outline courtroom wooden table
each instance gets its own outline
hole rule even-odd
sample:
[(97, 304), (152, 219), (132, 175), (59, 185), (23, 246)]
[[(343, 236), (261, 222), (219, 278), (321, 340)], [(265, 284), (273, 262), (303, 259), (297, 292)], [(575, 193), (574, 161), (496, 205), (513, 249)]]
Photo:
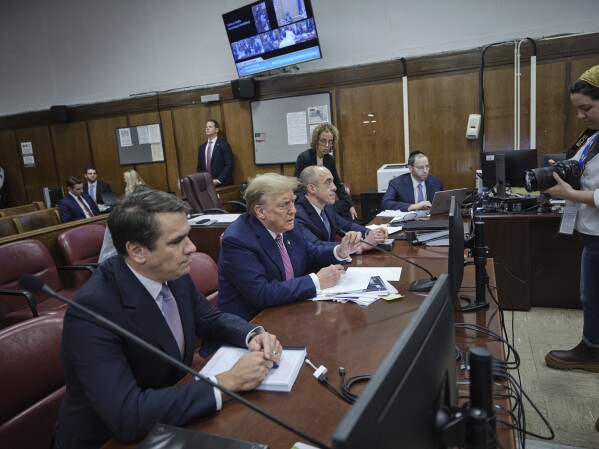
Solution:
[[(421, 277), (421, 270), (404, 263), (399, 263), (403, 267), (401, 280), (394, 284), (406, 298), (395, 302), (378, 301), (368, 307), (330, 302), (301, 301), (297, 303), (266, 309), (253, 320), (275, 334), (284, 345), (301, 345), (307, 347), (308, 357), (316, 366), (325, 365), (329, 371), (329, 381), (339, 387), (338, 367), (344, 366), (348, 377), (374, 372), (420, 305), (426, 294), (408, 292), (408, 285), (415, 277)], [(252, 391), (243, 394), (247, 399), (327, 445), (331, 445), (332, 434), (350, 407), (313, 378), (311, 369), (304, 364), (291, 393), (281, 393)], [(244, 440), (266, 443), (273, 449), (289, 449), (300, 438), (236, 402), (228, 400), (220, 412), (190, 424), (188, 428)], [(464, 354), (472, 344), (486, 347), (497, 357), (502, 357), (502, 345), (474, 332), (458, 330), (456, 340)], [(456, 313), (456, 321), (488, 325), (494, 332), (501, 333), (496, 306), (492, 305), (489, 310), (467, 315)], [(355, 257), (352, 266), (398, 266), (398, 261), (390, 256), (364, 255)], [(446, 259), (436, 258), (418, 258), (437, 273), (446, 272)], [(513, 432), (499, 425), (502, 448), (515, 448)], [(136, 444), (122, 444), (113, 440), (104, 446), (105, 449), (134, 448)], [(465, 270), (465, 284), (473, 285), (474, 269)], [(459, 381), (464, 375), (458, 374)]]

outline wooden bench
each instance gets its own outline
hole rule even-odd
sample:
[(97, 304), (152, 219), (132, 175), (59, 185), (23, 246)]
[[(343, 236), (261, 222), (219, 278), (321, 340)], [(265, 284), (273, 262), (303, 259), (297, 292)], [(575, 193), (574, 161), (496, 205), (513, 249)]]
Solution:
[(0, 209), (0, 217), (9, 217), (25, 213), (38, 211), (45, 209), (44, 203), (40, 201), (35, 201), (31, 203), (23, 205)]
[(20, 233), (22, 233), (60, 224), (60, 220), (57, 208), (53, 208), (51, 209), (47, 209), (16, 215), (12, 217)]
[(4, 217), (0, 219), (0, 238), (13, 235), (19, 233), (19, 230), (16, 225), (12, 218), (13, 217)]

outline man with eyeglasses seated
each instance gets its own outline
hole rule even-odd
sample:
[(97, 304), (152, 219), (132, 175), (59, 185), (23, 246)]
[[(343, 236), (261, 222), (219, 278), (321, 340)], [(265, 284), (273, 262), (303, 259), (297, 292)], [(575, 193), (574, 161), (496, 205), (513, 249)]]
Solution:
[(313, 165), (324, 166), (332, 173), (338, 199), (334, 204), (337, 213), (350, 220), (357, 219), (357, 213), (352, 199), (345, 189), (338, 174), (332, 152), (334, 145), (338, 144), (339, 140), (339, 133), (336, 127), (328, 123), (324, 123), (315, 127), (312, 133), (311, 140), (311, 148), (299, 154), (295, 164), (294, 176), (298, 178), (303, 170), (307, 167)]
[(218, 297), (218, 306), (221, 311), (231, 313), (250, 320), (265, 308), (294, 302), (315, 297), (319, 290), (335, 286), (339, 281), (344, 270), (341, 263), (351, 261), (350, 255), (359, 249), (361, 234), (353, 231), (348, 232), (337, 246), (316, 246), (305, 240), (299, 227), (295, 226), (295, 191), (298, 186), (298, 179), (274, 173), (259, 174), (250, 181), (244, 195), (248, 211), (229, 226), (223, 235), (218, 265), (219, 288)]
[(392, 179), (389, 183), (388, 188), (382, 199), (382, 210), (388, 210), (413, 211), (430, 209), (432, 200), (436, 192), (444, 190), (442, 181), (438, 178), (429, 174), (430, 166), (427, 156), (420, 151), (414, 151), (409, 155), (408, 162), (409, 173), (404, 174)]

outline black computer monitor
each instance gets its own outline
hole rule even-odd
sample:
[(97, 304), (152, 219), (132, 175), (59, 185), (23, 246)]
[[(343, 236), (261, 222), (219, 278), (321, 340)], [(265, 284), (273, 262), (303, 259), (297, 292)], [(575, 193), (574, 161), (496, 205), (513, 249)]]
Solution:
[(333, 436), (333, 449), (355, 449), (360, 448), (395, 449), (399, 447), (426, 449), (443, 447), (436, 439), (435, 417), (440, 406), (457, 406), (455, 344), (452, 296), (447, 275), (443, 274), (439, 278), (412, 318), (359, 397), (337, 428)]
[(567, 154), (564, 152), (559, 153), (541, 154), (541, 167), (547, 167), (550, 165), (548, 161), (552, 160), (555, 162), (561, 161), (566, 159), (566, 155)]
[(498, 197), (505, 197), (505, 191), (506, 187), (525, 187), (524, 174), (525, 171), (538, 167), (536, 149), (530, 149), (526, 150), (513, 150), (494, 152), (481, 152), (481, 163), (483, 187), (490, 189), (496, 188)]
[(464, 229), (463, 221), (459, 207), (455, 197), (451, 197), (449, 216), (449, 243), (448, 266), (448, 272), (450, 287), (452, 298), (457, 304), (460, 288), (462, 283), (464, 271), (464, 252), (465, 248)]

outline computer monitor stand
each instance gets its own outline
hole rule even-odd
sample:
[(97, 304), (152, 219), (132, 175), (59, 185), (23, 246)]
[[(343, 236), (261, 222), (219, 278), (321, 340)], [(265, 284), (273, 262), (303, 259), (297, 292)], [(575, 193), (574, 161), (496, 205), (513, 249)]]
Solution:
[(488, 253), (488, 249), (484, 242), (484, 221), (478, 221), (474, 223), (474, 231), (475, 235), (473, 248), (471, 250), (473, 256), (475, 268), (475, 297), (467, 295), (460, 295), (459, 299), (467, 304), (457, 309), (461, 312), (473, 312), (488, 307), (489, 304), (486, 298), (486, 289), (489, 279), (486, 268), (486, 264)]

